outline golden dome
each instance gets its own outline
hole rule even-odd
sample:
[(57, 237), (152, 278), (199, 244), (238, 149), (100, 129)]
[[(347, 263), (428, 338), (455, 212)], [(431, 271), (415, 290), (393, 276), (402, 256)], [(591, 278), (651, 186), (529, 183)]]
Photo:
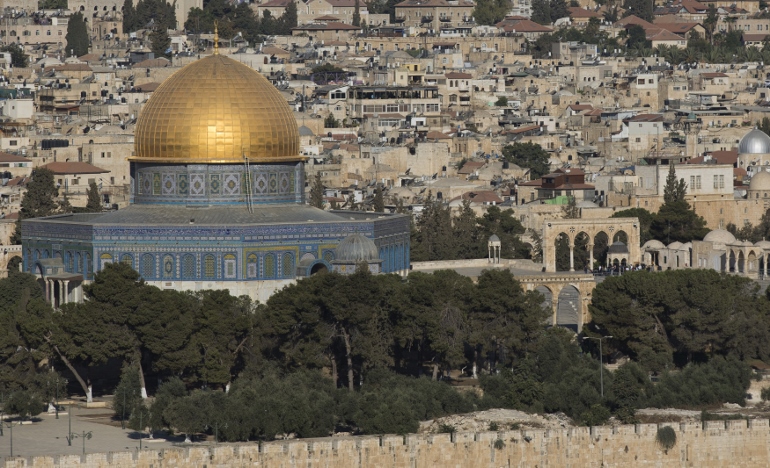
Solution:
[(130, 159), (137, 161), (172, 163), (243, 163), (245, 154), (251, 162), (260, 163), (301, 160), (299, 153), (299, 134), (297, 124), (290, 107), (277, 89), (258, 72), (230, 58), (215, 54), (186, 66), (164, 81), (153, 94), (139, 115), (135, 135), (135, 155)]

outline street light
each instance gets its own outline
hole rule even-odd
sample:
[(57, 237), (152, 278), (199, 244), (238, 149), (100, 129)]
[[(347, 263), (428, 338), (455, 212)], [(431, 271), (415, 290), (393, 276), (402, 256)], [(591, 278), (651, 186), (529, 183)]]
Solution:
[(610, 334), (609, 336), (597, 337), (586, 337), (586, 339), (594, 339), (599, 341), (600, 353), (600, 381), (601, 395), (602, 399), (604, 398), (603, 387), (603, 364), (602, 343), (602, 339), (613, 338)]
[(14, 422), (10, 421), (12, 422), (1, 422), (3, 423), (1, 424), (10, 429), (10, 456), (13, 457), (13, 427), (22, 424), (19, 422)]
[(83, 442), (82, 449), (82, 454), (85, 455), (85, 441), (92, 438), (92, 431), (82, 431), (82, 433), (76, 434), (71, 434), (71, 437), (76, 438), (81, 438)]

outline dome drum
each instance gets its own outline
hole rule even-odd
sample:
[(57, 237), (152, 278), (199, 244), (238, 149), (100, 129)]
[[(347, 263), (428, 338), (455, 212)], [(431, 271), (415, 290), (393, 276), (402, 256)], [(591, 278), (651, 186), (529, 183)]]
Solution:
[(247, 204), (304, 203), (304, 164), (300, 162), (249, 165), (241, 164), (153, 164), (142, 162), (134, 162), (131, 168), (132, 194), (132, 203), (153, 204), (213, 205), (222, 204)]

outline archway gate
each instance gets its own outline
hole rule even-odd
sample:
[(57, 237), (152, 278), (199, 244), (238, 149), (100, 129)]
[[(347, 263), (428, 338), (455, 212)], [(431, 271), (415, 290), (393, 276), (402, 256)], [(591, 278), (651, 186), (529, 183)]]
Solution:
[(628, 240), (629, 264), (633, 265), (641, 262), (641, 251), (639, 225), (638, 218), (588, 219), (561, 219), (545, 220), (543, 227), (542, 246), (545, 272), (556, 272), (556, 253), (555, 242), (558, 236), (562, 234), (566, 236), (569, 242), (570, 256), (570, 271), (575, 271), (574, 258), (575, 238), (582, 233), (588, 236), (588, 249), (590, 257), (590, 264), (593, 265), (593, 255), (594, 239), (601, 233), (607, 235), (609, 245), (618, 233), (625, 232)]
[(596, 283), (592, 274), (573, 273), (555, 274), (546, 274), (516, 275), (515, 279), (520, 282), (524, 291), (533, 291), (544, 288), (550, 292), (552, 316), (549, 321), (554, 326), (563, 326), (579, 333), (585, 323), (591, 321), (588, 306)]

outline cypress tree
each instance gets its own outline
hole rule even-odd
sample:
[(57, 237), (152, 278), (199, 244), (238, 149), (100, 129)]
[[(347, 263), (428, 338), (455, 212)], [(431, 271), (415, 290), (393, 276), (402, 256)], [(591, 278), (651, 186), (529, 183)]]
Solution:
[(154, 53), (156, 58), (163, 57), (170, 57), (170, 52), (168, 52), (171, 44), (171, 40), (165, 27), (158, 27), (150, 34), (151, 48), (152, 52)]
[(58, 190), (55, 185), (54, 180), (54, 173), (47, 169), (39, 168), (32, 171), (32, 179), (27, 185), (27, 191), (22, 200), (19, 215), (19, 222), (17, 222), (16, 229), (11, 239), (11, 244), (21, 244), (21, 221), (25, 219), (49, 216), (55, 214), (59, 207), (56, 201), (58, 194)]
[(353, 16), (352, 21), (352, 25), (356, 26), (360, 26), (360, 19), (361, 21), (360, 12), (360, 7), (359, 0), (356, 0), (355, 3)]
[(87, 192), (87, 199), (86, 212), (102, 212), (102, 207), (101, 196), (97, 185), (94, 181), (89, 184), (89, 188)]
[(66, 38), (66, 51), (76, 56), (81, 56), (88, 53), (89, 45), (89, 36), (86, 22), (82, 14), (79, 12), (70, 17), (68, 24)]
[(316, 173), (310, 193), (310, 205), (316, 208), (323, 209), (323, 203), (324, 188), (321, 181), (321, 176), (320, 172)]
[(123, 13), (123, 32), (128, 33), (132, 32), (136, 30), (135, 24), (136, 16), (136, 11), (133, 5), (133, 0), (124, 0), (124, 4), (122, 9)]

